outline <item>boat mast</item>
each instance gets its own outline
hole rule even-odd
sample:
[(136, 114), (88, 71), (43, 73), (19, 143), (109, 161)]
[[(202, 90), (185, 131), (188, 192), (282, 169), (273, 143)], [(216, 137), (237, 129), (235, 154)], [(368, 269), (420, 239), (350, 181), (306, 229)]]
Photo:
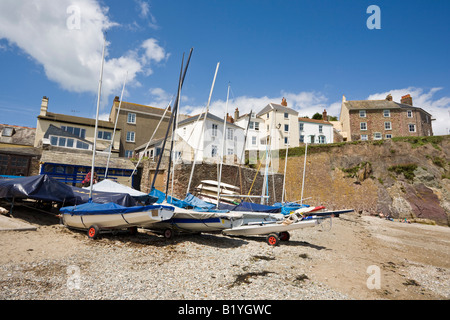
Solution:
[[(153, 179), (150, 190), (153, 190), (159, 170), (159, 169), (164, 151), (166, 142), (173, 120), (174, 116), (174, 112), (172, 112), (168, 125), (165, 137), (163, 141), (163, 143), (160, 155), (158, 161), (157, 165)], [(181, 88), (184, 82), (185, 77), (186, 73), (192, 53), (193, 49), (194, 48), (191, 48), (189, 56), (183, 75), (181, 79), (181, 83), (179, 83), (179, 88)], [(178, 100), (178, 96), (175, 101), (174, 108), (176, 111)]]
[(305, 153), (304, 164), (303, 173), (302, 184), (301, 199), (300, 203), (302, 206), (303, 202), (303, 193), (304, 189), (305, 175), (306, 164), (307, 152), (307, 148), (308, 144), (306, 141), (305, 148)]
[(217, 208), (219, 208), (220, 196), (220, 188), (222, 172), (223, 161), (225, 145), (226, 126), (228, 109), (229, 93), (230, 89), (230, 85), (228, 85), (227, 95), (226, 106), (224, 121), (223, 133), (222, 142), (222, 147), (220, 161), (220, 165), (218, 181), (217, 198)]
[(99, 83), (98, 90), (97, 106), (96, 115), (95, 127), (94, 138), (93, 152), (91, 170), (90, 181), (90, 185), (89, 200), (92, 200), (93, 179), (94, 175), (95, 164), (96, 146), (97, 136), (98, 132), (98, 128), (99, 108), (101, 95), (102, 81), (103, 74), (104, 60), (105, 52), (106, 38), (105, 34), (103, 35), (104, 39), (102, 54), (102, 59), (101, 66)]
[(125, 77), (123, 86), (122, 90), (119, 104), (116, 116), (115, 124), (114, 128), (111, 142), (110, 147), (109, 153), (106, 166), (104, 178), (105, 178), (106, 180), (108, 171), (109, 165), (109, 163), (111, 155), (114, 142), (115, 135), (118, 119), (121, 107), (123, 96), (126, 82), (127, 80), (128, 72), (127, 70)]
[[(210, 92), (207, 104), (203, 122), (202, 127), (201, 136), (199, 141), (199, 145), (200, 147), (200, 142), (204, 141), (204, 127), (205, 125), (210, 103), (213, 90), (220, 62), (218, 62), (216, 68), (215, 73), (210, 91)], [(190, 193), (189, 192), (195, 166), (195, 164), (198, 148), (194, 151), (194, 157), (189, 181), (186, 194)], [(195, 127), (193, 127), (194, 131)]]
[(170, 148), (169, 157), (169, 161), (167, 169), (166, 185), (165, 196), (166, 202), (167, 200), (168, 194), (168, 190), (170, 179), (170, 172), (172, 160), (173, 147), (176, 128), (177, 123), (179, 103), (180, 102), (182, 75), (183, 77), (183, 71), (184, 53), (183, 55), (182, 62), (180, 72), (180, 77), (179, 84), (177, 92), (177, 100), (175, 101), (174, 108), (172, 115), (174, 120), (172, 126), (171, 144)]
[(288, 132), (288, 144), (286, 148), (285, 161), (284, 175), (283, 180), (282, 198), (281, 202), (283, 205), (284, 201), (285, 190), (286, 176), (286, 170), (287, 166), (288, 152), (290, 140), (290, 132)]

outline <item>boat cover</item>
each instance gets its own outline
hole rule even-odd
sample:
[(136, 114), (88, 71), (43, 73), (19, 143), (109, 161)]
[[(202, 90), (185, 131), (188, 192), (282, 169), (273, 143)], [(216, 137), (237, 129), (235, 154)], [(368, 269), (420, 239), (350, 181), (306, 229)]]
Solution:
[(60, 210), (61, 213), (76, 215), (95, 214), (120, 214), (138, 212), (148, 211), (162, 208), (173, 211), (175, 208), (168, 206), (157, 205), (137, 206), (127, 207), (114, 203), (99, 203), (90, 202), (79, 205), (63, 207)]
[[(93, 185), (93, 190), (96, 191), (106, 192), (119, 193), (127, 193), (131, 195), (134, 199), (148, 205), (155, 203), (158, 199), (158, 198), (124, 185), (109, 179), (105, 179)], [(89, 190), (90, 187), (85, 187), (82, 189)]]
[[(33, 176), (11, 179), (4, 179), (0, 180), (0, 198), (19, 199), (30, 199), (46, 201), (51, 201), (68, 205), (73, 205), (85, 203), (89, 202), (89, 191), (79, 188), (67, 185), (47, 175), (37, 175)], [(104, 203), (113, 202), (127, 207), (136, 206), (136, 201), (129, 194), (121, 193), (100, 192), (96, 191), (92, 193), (92, 201), (98, 203)]]
[[(168, 196), (167, 199), (167, 203), (173, 204), (174, 205), (180, 208), (186, 208), (191, 206), (187, 203), (181, 200)], [(149, 195), (157, 198), (156, 204), (157, 203), (161, 203), (165, 201), (165, 193), (161, 191), (154, 188), (154, 190), (153, 188), (149, 194)]]

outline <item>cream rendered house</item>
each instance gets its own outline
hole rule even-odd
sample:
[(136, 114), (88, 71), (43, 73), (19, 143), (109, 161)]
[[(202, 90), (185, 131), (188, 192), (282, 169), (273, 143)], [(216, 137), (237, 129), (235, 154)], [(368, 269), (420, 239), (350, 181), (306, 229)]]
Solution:
[(264, 138), (270, 146), (271, 150), (290, 148), (299, 146), (298, 114), (298, 112), (288, 107), (285, 99), (283, 97), (282, 104), (270, 103), (259, 112), (258, 112), (256, 116), (262, 118), (264, 122), (263, 128), (260, 128), (264, 134), (263, 140)]

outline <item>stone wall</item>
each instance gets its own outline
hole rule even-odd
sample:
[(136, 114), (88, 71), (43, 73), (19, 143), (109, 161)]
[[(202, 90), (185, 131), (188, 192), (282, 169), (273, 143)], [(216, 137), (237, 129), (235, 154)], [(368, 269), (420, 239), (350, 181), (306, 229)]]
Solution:
[[(247, 194), (251, 190), (250, 195), (261, 195), (262, 191), (263, 174), (254, 169), (241, 166), (242, 178), (242, 194)], [(183, 199), (186, 195), (192, 168), (191, 164), (177, 164), (175, 168), (174, 183), (174, 197)], [(219, 170), (217, 164), (205, 163), (195, 165), (190, 191), (193, 194), (194, 188), (199, 185), (201, 180), (217, 180)], [(270, 203), (279, 202), (281, 199), (283, 184), (283, 174), (278, 173), (273, 175), (269, 175), (269, 189)], [(239, 166), (235, 165), (224, 164), (222, 168), (222, 182), (240, 187)], [(144, 165), (141, 183), (141, 191), (148, 192), (151, 185), (156, 166), (156, 162), (146, 161)], [(161, 191), (165, 191), (166, 185), (166, 178), (167, 172), (165, 164), (160, 166), (160, 170), (156, 179), (155, 187)], [(260, 199), (253, 199), (253, 202), (260, 203)], [(169, 191), (172, 185), (169, 184)], [(166, 163), (166, 161), (161, 162)]]
[[(308, 147), (304, 194), (307, 203), (313, 205), (323, 205), (330, 209), (340, 209), (349, 208), (361, 213), (377, 214), (381, 213), (400, 219), (429, 219), (443, 225), (449, 225), (450, 207), (450, 136), (446, 136), (439, 142), (417, 143), (404, 141), (386, 140), (374, 143), (369, 141), (354, 143), (344, 143), (333, 146), (326, 146)], [(293, 201), (300, 199), (302, 183), (304, 156), (288, 157), (286, 183), (287, 201)], [(439, 137), (429, 137), (430, 141)]]

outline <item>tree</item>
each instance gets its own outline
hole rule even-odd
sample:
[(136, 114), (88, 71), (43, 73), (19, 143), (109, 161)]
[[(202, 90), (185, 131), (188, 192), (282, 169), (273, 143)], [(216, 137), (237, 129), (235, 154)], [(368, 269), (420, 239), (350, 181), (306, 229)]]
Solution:
[(312, 117), (312, 119), (318, 120), (322, 120), (323, 119), (322, 114), (321, 114), (317, 112), (318, 113), (315, 113)]

